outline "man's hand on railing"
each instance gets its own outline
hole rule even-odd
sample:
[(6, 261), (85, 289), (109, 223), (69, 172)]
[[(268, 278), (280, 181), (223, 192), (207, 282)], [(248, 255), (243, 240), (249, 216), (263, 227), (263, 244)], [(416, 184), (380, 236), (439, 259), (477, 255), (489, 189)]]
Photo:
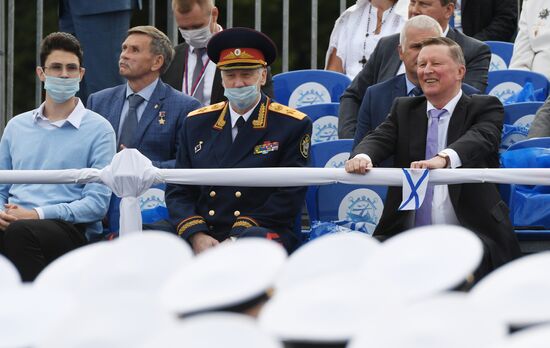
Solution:
[(362, 154), (360, 154), (345, 162), (345, 168), (348, 173), (363, 174), (364, 174), (370, 169), (373, 167), (370, 157), (367, 156)]

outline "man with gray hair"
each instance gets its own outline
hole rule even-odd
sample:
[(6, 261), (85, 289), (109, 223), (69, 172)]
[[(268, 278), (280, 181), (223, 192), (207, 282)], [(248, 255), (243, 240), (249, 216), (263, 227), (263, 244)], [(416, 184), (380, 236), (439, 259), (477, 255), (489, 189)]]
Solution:
[(188, 113), (200, 107), (200, 103), (195, 99), (179, 92), (163, 82), (160, 77), (170, 64), (174, 54), (171, 43), (167, 36), (155, 27), (149, 26), (139, 26), (129, 29), (126, 39), (122, 45), (122, 50), (119, 61), (119, 74), (127, 80), (126, 84), (106, 89), (90, 95), (87, 105), (92, 110), (105, 117), (112, 124), (117, 136), (117, 151), (126, 148), (136, 148), (153, 162), (154, 166), (161, 168), (174, 168), (176, 155), (180, 140), (179, 135), (184, 120)]
[[(399, 56), (405, 67), (405, 73), (396, 76), (387, 81), (368, 87), (363, 100), (358, 114), (357, 125), (354, 140), (354, 146), (358, 144), (361, 140), (383, 122), (390, 111), (392, 104), (396, 97), (416, 96), (421, 95), (422, 91), (419, 85), (416, 69), (417, 69), (417, 59), (421, 46), (422, 41), (429, 38), (442, 36), (443, 32), (438, 22), (431, 17), (424, 15), (418, 15), (408, 20), (402, 29), (400, 35), (400, 42), (398, 48)], [(480, 93), (478, 90), (466, 84), (462, 84), (462, 90), (468, 95)]]

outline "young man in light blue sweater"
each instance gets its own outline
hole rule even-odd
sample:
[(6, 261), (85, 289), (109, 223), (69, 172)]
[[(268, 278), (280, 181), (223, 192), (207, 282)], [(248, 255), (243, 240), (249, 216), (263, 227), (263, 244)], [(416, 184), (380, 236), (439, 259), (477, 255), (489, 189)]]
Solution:
[[(46, 100), (38, 109), (21, 114), (13, 118), (6, 127), (0, 143), (0, 170), (46, 170), (61, 169), (102, 168), (109, 164), (115, 153), (116, 142), (114, 130), (103, 117), (85, 108), (80, 99), (75, 96), (84, 73), (80, 44), (72, 35), (65, 33), (52, 33), (43, 40), (40, 53), (41, 65), (35, 69), (46, 90)], [(51, 185), (11, 184), (0, 185), (0, 236), (0, 252), (10, 259), (18, 269), (24, 281), (32, 281), (45, 266), (59, 256), (98, 237), (102, 230), (101, 221), (107, 212), (111, 191), (103, 184), (91, 183), (87, 184), (55, 184)]]

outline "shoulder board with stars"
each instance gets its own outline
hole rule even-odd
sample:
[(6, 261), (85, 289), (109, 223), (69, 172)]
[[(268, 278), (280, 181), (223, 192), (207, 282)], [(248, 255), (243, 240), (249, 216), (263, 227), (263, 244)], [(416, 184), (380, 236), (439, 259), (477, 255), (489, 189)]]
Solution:
[(190, 117), (207, 113), (220, 110), (224, 108), (226, 103), (225, 101), (217, 103), (197, 109), (193, 111), (188, 114), (188, 117)]
[(275, 102), (271, 102), (273, 103), (270, 103), (268, 108), (270, 111), (274, 111), (281, 114), (300, 120), (304, 119), (307, 115), (306, 114), (296, 110), (284, 105)]

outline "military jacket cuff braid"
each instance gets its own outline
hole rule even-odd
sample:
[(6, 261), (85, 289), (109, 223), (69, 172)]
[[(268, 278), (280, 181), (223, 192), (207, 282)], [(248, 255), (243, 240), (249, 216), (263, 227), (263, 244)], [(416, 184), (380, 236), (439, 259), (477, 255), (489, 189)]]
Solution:
[(237, 237), (246, 229), (252, 227), (258, 227), (260, 226), (258, 222), (252, 218), (250, 217), (244, 216), (240, 216), (242, 217), (237, 218), (231, 229), (230, 234), (231, 237)]
[(203, 217), (196, 215), (197, 216), (192, 216), (185, 219), (179, 222), (176, 229), (179, 236), (187, 240), (193, 235), (199, 232), (208, 232), (208, 228), (205, 220)]

